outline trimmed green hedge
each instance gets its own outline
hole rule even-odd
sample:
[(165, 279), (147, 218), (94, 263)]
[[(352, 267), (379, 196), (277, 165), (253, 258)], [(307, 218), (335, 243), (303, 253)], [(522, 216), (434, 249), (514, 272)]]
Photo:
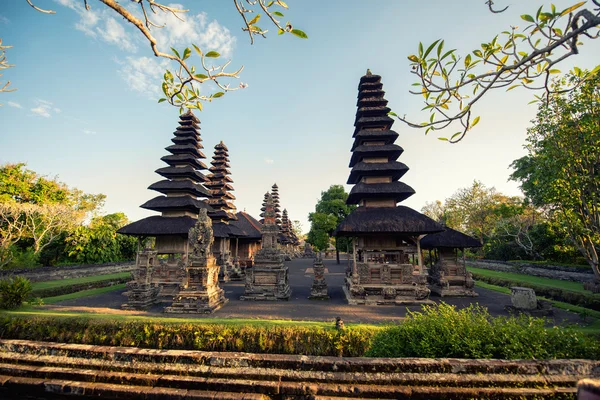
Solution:
[(130, 346), (161, 349), (178, 349), (283, 354), (294, 354), (328, 356), (362, 356), (370, 345), (371, 339), (380, 328), (372, 327), (348, 327), (340, 332), (333, 328), (290, 326), (270, 326), (188, 323), (153, 323), (134, 321), (130, 322), (61, 317), (37, 317), (33, 318), (0, 316), (0, 338), (36, 340), (97, 345), (122, 346)]
[(508, 287), (519, 286), (533, 289), (537, 295), (545, 297), (554, 300), (589, 308), (593, 310), (600, 311), (600, 296), (591, 294), (586, 294), (569, 291), (558, 288), (554, 288), (542, 285), (537, 285), (532, 283), (509, 279), (493, 277), (489, 277), (484, 275), (473, 272), (473, 280), (480, 281), (497, 286)]
[(125, 283), (131, 280), (130, 276), (121, 278), (102, 280), (98, 281), (55, 287), (33, 290), (31, 294), (34, 297), (38, 297), (43, 298), (59, 296), (73, 293), (85, 290), (106, 287), (115, 285)]
[(21, 339), (95, 345), (126, 346), (161, 349), (185, 349), (190, 350), (356, 357), (368, 356), (379, 357), (433, 357), (531, 359), (575, 358), (600, 359), (600, 341), (595, 337), (563, 327), (545, 328), (546, 320), (524, 316), (492, 318), (484, 307), (473, 306), (457, 311), (455, 307), (443, 303), (437, 306), (424, 307), (421, 312), (410, 312), (404, 323), (384, 327), (368, 326), (349, 326), (340, 331), (327, 326), (275, 325), (260, 323), (227, 323), (126, 321), (77, 317), (40, 316), (31, 318), (19, 316), (0, 315), (0, 339)]
[(388, 327), (377, 334), (374, 338), (370, 349), (365, 355), (375, 357), (420, 357), (435, 358), (446, 357), (469, 358), (521, 359), (552, 359), (571, 358), (600, 359), (600, 343), (599, 339), (565, 327), (546, 328), (546, 320), (522, 315), (515, 317), (492, 317), (485, 308), (475, 305), (459, 310), (454, 306), (443, 304), (423, 307), (421, 312), (409, 312), (407, 319), (402, 324)]

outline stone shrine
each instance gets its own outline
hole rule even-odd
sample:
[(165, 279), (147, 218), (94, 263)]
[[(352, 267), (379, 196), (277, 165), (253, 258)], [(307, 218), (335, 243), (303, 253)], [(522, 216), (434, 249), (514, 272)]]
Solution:
[[(457, 296), (475, 297), (479, 295), (474, 290), (474, 282), (472, 278), (472, 274), (466, 270), (464, 254), (464, 248), (482, 247), (478, 240), (453, 229), (446, 227), (444, 232), (427, 235), (421, 242), (421, 248), (426, 249), (435, 250), (436, 257), (430, 253), (430, 260), (437, 258), (436, 262), (430, 266), (428, 281), (432, 292), (442, 297)], [(462, 257), (459, 257), (458, 250), (462, 250)]]
[(182, 285), (171, 306), (164, 309), (166, 313), (211, 313), (220, 308), (228, 302), (224, 295), (224, 290), (219, 287), (218, 276), (220, 268), (212, 252), (213, 238), (212, 220), (207, 216), (207, 211), (203, 209), (199, 213), (196, 225), (189, 230), (189, 240), (190, 252), (186, 269), (186, 282)]
[[(347, 183), (355, 185), (350, 191), (346, 204), (359, 206), (336, 227), (335, 236), (351, 237), (353, 249), (351, 270), (343, 288), (349, 304), (393, 304), (398, 305), (430, 303), (426, 272), (423, 264), (420, 243), (424, 235), (443, 231), (443, 227), (428, 217), (412, 209), (397, 204), (415, 193), (412, 188), (399, 180), (408, 170), (407, 166), (397, 160), (404, 150), (393, 142), (400, 136), (391, 129), (394, 121), (388, 115), (390, 110), (387, 106), (380, 75), (373, 75), (369, 70), (360, 80), (351, 159), (349, 165), (352, 169)], [(417, 260), (417, 266), (410, 262), (409, 255)]]
[(136, 268), (132, 273), (134, 280), (126, 283), (128, 303), (122, 305), (122, 309), (133, 310), (144, 310), (148, 308), (152, 305), (158, 302), (158, 298), (160, 287), (152, 283), (152, 277), (155, 261), (157, 257), (157, 252), (152, 250), (146, 249), (138, 253), (136, 260)]
[(320, 252), (315, 259), (313, 265), (314, 279), (311, 288), (311, 293), (308, 299), (321, 300), (326, 300), (330, 298), (328, 294), (328, 289), (327, 284), (324, 277), (324, 271), (325, 269), (322, 260)]
[(290, 300), (291, 291), (288, 280), (288, 269), (284, 263), (284, 254), (280, 251), (278, 240), (279, 232), (279, 228), (276, 223), (276, 214), (272, 194), (267, 194), (263, 215), (264, 219), (262, 230), (262, 248), (255, 254), (254, 261), (254, 265), (251, 269), (246, 271), (245, 293), (239, 298), (243, 300)]

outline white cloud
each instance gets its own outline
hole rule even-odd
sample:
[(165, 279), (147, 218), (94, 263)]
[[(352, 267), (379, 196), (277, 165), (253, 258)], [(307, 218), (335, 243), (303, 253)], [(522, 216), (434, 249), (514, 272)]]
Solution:
[(266, 164), (273, 164), (274, 162), (274, 160), (273, 159), (265, 158), (264, 161)]
[(10, 22), (10, 20), (4, 16), (0, 14), (0, 24), (9, 24)]
[[(157, 14), (148, 13), (152, 22), (163, 28), (152, 28), (151, 31), (157, 42), (159, 51), (170, 53), (170, 46), (181, 51), (193, 43), (206, 52), (213, 50), (217, 51), (225, 58), (230, 58), (237, 40), (228, 29), (215, 20), (210, 20), (207, 14), (203, 12), (194, 15), (189, 13), (180, 14), (184, 21), (179, 20), (171, 13), (165, 13), (158, 11)], [(116, 46), (130, 53), (134, 52), (139, 48), (150, 49), (147, 39), (143, 37), (137, 29), (127, 22), (120, 22), (117, 15), (113, 10), (92, 5), (90, 10), (85, 9), (82, 2), (74, 0), (55, 0), (58, 4), (72, 9), (81, 17), (74, 27), (90, 36)], [(138, 91), (155, 99), (160, 93), (160, 84), (162, 75), (169, 64), (166, 60), (147, 56), (135, 57), (129, 55), (117, 62), (121, 65), (118, 72), (132, 90)], [(143, 20), (142, 12), (137, 4), (128, 4), (124, 6), (136, 17)], [(190, 64), (200, 66), (200, 61), (191, 57)], [(167, 4), (172, 8), (184, 9), (181, 4)]]
[(36, 107), (30, 109), (36, 115), (41, 116), (49, 119), (52, 115), (51, 113), (60, 113), (61, 111), (60, 109), (53, 106), (53, 103), (45, 100), (39, 99), (35, 101), (36, 103)]
[(21, 109), (22, 107), (22, 105), (18, 103), (12, 101), (8, 101), (7, 104), (8, 105), (12, 107), (19, 108)]
[(156, 99), (161, 94), (160, 87), (161, 77), (169, 64), (167, 60), (147, 57), (126, 57), (126, 62), (120, 62), (122, 68), (118, 70), (120, 75), (127, 85), (132, 89), (146, 95), (152, 99)]
[(54, 0), (59, 4), (73, 10), (79, 15), (80, 19), (75, 25), (76, 29), (83, 32), (89, 36), (100, 39), (110, 44), (116, 45), (122, 49), (132, 52), (136, 51), (137, 47), (131, 38), (133, 34), (126, 31), (123, 25), (114, 18), (117, 14), (108, 8), (92, 7), (87, 11), (81, 2), (76, 2), (73, 0)]
[(94, 131), (92, 131), (88, 129), (83, 129), (82, 133), (83, 132), (86, 135), (94, 135), (97, 133)]

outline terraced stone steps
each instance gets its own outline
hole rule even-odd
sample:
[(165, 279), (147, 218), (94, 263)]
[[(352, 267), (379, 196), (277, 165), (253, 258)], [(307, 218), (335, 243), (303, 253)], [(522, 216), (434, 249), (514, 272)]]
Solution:
[(45, 398), (41, 394), (60, 396), (102, 396), (106, 398), (163, 398), (167, 399), (242, 398), (294, 399), (299, 398), (424, 398), (574, 398), (576, 382), (581, 378), (600, 376), (600, 362), (582, 360), (532, 361), (469, 360), (449, 359), (379, 359), (228, 353), (130, 348), (37, 342), (14, 340), (0, 340), (0, 394), (23, 392), (34, 398)]

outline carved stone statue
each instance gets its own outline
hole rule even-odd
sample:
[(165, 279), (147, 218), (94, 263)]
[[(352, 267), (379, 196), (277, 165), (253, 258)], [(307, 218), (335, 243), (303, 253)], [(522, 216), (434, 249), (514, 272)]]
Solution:
[(200, 209), (196, 224), (189, 231), (188, 237), (190, 248), (190, 257), (199, 258), (206, 258), (210, 256), (212, 247), (214, 240), (212, 225), (212, 220), (208, 216), (206, 209)]

